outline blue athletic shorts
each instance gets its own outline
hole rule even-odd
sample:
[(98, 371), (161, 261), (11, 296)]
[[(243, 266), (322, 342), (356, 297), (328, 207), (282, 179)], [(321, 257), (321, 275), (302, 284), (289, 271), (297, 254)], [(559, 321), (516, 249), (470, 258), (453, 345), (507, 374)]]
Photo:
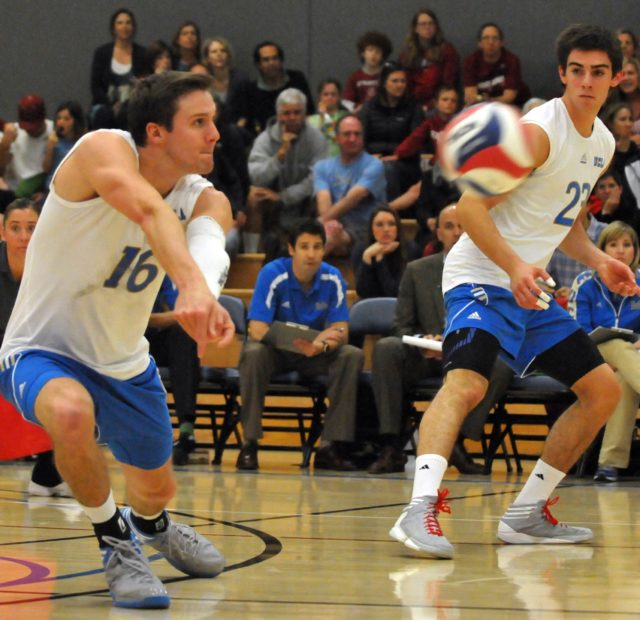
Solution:
[(95, 413), (97, 442), (107, 444), (118, 461), (148, 470), (163, 466), (171, 456), (173, 435), (166, 400), (166, 393), (160, 379), (155, 362), (150, 358), (149, 366), (143, 373), (126, 381), (122, 381), (107, 377), (68, 357), (46, 351), (31, 349), (4, 360), (0, 368), (0, 391), (22, 414), (26, 419), (39, 424), (34, 409), (36, 399), (43, 386), (53, 379), (64, 377), (73, 379), (83, 385), (92, 397)]
[(444, 336), (453, 331), (463, 328), (475, 328), (488, 332), (497, 338), (503, 351), (506, 355), (505, 359), (521, 376), (526, 374), (529, 367), (536, 357), (580, 329), (579, 324), (553, 300), (547, 310), (527, 310), (518, 305), (511, 291), (503, 288), (489, 285), (462, 284), (446, 292), (444, 298), (446, 317)]

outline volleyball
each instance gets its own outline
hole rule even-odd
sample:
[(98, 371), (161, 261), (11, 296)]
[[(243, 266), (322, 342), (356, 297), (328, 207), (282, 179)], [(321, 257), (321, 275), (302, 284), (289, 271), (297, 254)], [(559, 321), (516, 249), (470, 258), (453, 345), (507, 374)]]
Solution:
[(520, 121), (519, 112), (513, 107), (495, 102), (476, 105), (465, 110), (452, 119), (440, 135), (438, 156), (442, 170), (446, 178), (456, 182), (461, 191), (469, 191), (477, 195), (489, 197), (505, 193), (515, 188), (524, 180), (531, 170), (533, 159), (525, 131)]

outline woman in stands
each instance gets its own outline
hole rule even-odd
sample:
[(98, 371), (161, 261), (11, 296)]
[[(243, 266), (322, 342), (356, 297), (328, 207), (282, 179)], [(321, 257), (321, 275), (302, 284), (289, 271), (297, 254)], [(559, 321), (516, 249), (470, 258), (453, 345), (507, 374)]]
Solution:
[(249, 82), (248, 75), (233, 66), (233, 53), (229, 42), (224, 37), (216, 36), (205, 41), (202, 51), (202, 58), (208, 71), (214, 78), (213, 94), (224, 103), (231, 118), (235, 121), (241, 118), (246, 118), (246, 111), (243, 107), (244, 103), (244, 92)]
[(49, 137), (43, 163), (43, 170), (48, 173), (45, 185), (47, 192), (50, 187), (51, 180), (58, 166), (74, 145), (85, 132), (85, 119), (83, 110), (79, 102), (71, 100), (62, 103), (57, 107), (54, 123), (54, 130)]
[(339, 154), (339, 148), (335, 140), (335, 127), (337, 122), (348, 112), (347, 108), (342, 105), (341, 97), (342, 89), (341, 83), (335, 78), (329, 78), (320, 82), (318, 89), (318, 97), (317, 107), (318, 113), (307, 117), (307, 124), (321, 130), (327, 141), (329, 152), (329, 156), (333, 157)]
[(356, 290), (360, 298), (383, 297), (397, 297), (399, 284), (407, 262), (407, 258), (405, 246), (401, 231), (401, 223), (397, 212), (387, 207), (380, 207), (373, 212), (369, 222), (369, 234), (367, 240), (355, 248), (352, 257), (356, 281)]
[(90, 129), (117, 127), (121, 129), (127, 129), (126, 105), (134, 78), (144, 74), (145, 50), (134, 41), (136, 30), (136, 20), (134, 15), (129, 9), (119, 9), (110, 17), (110, 30), (113, 41), (97, 48), (94, 53), (91, 69), (91, 81), (92, 103), (90, 114)]
[(451, 43), (446, 40), (443, 33), (438, 19), (435, 13), (428, 9), (422, 9), (413, 15), (410, 28), (399, 56), (399, 62), (409, 71), (410, 89), (415, 99), (427, 108), (433, 107), (436, 93), (439, 87), (444, 85), (458, 87), (460, 68), (460, 59), (458, 53)]
[[(28, 487), (28, 492), (33, 495), (50, 496), (72, 496), (67, 484), (63, 482), (54, 464), (51, 439), (41, 427), (26, 421), (14, 407), (0, 397), (0, 414), (2, 418), (2, 431), (0, 435), (0, 460), (14, 459), (37, 454), (37, 458)], [(24, 271), (27, 248), (36, 225), (39, 213), (35, 204), (28, 199), (22, 198), (11, 202), (6, 208), (3, 229), (4, 241), (0, 242), (0, 345), (3, 338), (7, 324), (17, 296), (20, 283)]]
[(147, 47), (145, 55), (145, 66), (144, 75), (150, 75), (167, 72), (172, 69), (174, 62), (171, 48), (163, 40), (155, 40)]
[[(596, 473), (594, 477), (595, 481), (614, 482), (618, 480), (618, 470), (628, 468), (632, 437), (640, 398), (640, 343), (633, 344), (621, 338), (613, 338), (597, 346), (603, 357), (616, 371), (616, 376), (622, 388), (621, 400), (606, 425)], [(589, 269), (575, 278), (568, 309), (588, 334), (598, 327), (617, 327), (640, 333), (640, 296), (623, 297), (608, 290), (596, 272)], [(602, 232), (597, 244), (600, 249), (628, 265), (635, 272), (639, 284), (638, 269), (640, 254), (637, 234), (633, 228), (623, 222), (617, 221), (608, 225)]]
[(391, 201), (398, 197), (420, 179), (419, 157), (400, 160), (393, 154), (396, 148), (423, 120), (422, 108), (410, 95), (407, 84), (407, 72), (399, 64), (388, 62), (383, 66), (380, 76), (380, 83), (376, 97), (365, 103), (359, 114), (363, 125), (366, 151), (380, 157), (385, 163), (385, 174), (387, 182), (387, 198)]
[(200, 30), (196, 23), (192, 21), (186, 21), (180, 25), (173, 39), (172, 44), (174, 59), (174, 69), (181, 71), (191, 71), (197, 65), (201, 65), (201, 39)]

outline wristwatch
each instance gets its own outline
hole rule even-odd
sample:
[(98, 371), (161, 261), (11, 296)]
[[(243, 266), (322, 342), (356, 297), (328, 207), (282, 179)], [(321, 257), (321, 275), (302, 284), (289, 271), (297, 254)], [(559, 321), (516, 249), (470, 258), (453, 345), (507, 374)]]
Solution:
[(328, 342), (324, 340), (321, 341), (322, 347), (322, 352), (324, 353), (328, 353), (330, 350), (330, 346)]

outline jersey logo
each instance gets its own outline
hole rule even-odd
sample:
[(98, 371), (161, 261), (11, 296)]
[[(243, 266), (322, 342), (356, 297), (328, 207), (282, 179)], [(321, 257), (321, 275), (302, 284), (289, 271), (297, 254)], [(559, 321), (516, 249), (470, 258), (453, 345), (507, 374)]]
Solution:
[(588, 154), (584, 153), (581, 158), (580, 161), (581, 164), (586, 164), (587, 162), (587, 155)]
[(600, 168), (604, 168), (605, 162), (604, 158), (600, 156), (594, 156), (594, 160), (593, 163), (594, 167)]
[(468, 314), (467, 319), (471, 319), (480, 321), (482, 320), (481, 317), (477, 311), (473, 311), (469, 316)]
[(185, 214), (181, 207), (178, 214), (179, 220), (183, 221), (187, 219)]

